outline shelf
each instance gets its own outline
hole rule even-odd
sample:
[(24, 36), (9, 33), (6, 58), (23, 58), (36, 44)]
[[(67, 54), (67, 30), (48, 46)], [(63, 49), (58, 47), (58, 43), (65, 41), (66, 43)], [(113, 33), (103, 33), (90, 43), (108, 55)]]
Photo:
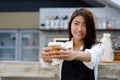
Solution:
[(120, 29), (97, 29), (97, 31), (120, 31)]
[(39, 49), (39, 47), (33, 46), (24, 46), (21, 48), (28, 49)]
[(40, 30), (45, 31), (66, 31), (68, 29), (48, 29), (40, 28)]
[(0, 60), (15, 60), (15, 58), (11, 57), (4, 57), (0, 58)]
[(15, 46), (0, 46), (0, 49), (15, 49)]
[[(50, 29), (40, 28), (40, 30), (45, 31), (67, 31), (67, 29)], [(98, 31), (120, 31), (120, 29), (95, 29)]]

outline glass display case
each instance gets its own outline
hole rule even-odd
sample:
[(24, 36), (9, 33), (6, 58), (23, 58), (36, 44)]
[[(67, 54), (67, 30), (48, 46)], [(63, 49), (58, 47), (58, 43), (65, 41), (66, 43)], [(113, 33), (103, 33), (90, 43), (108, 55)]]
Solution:
[(28, 61), (39, 61), (39, 38), (40, 34), (39, 36), (39, 31), (35, 30), (0, 30), (0, 60), (13, 60)]
[(14, 31), (9, 30), (11, 31), (7, 30), (0, 30), (0, 60), (15, 60), (16, 59), (16, 55), (17, 51), (16, 52), (17, 48), (17, 33), (18, 32)]
[(28, 30), (30, 31), (23, 30), (25, 31), (21, 31), (20, 34), (21, 39), (20, 40), (21, 44), (20, 45), (20, 49), (21, 49), (20, 51), (21, 55), (20, 53), (21, 60), (35, 61), (38, 61), (39, 59), (39, 32), (38, 31)]

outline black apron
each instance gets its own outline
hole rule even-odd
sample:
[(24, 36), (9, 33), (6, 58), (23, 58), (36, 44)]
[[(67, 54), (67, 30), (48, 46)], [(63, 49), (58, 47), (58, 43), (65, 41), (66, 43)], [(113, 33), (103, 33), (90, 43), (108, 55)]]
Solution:
[(94, 74), (94, 70), (89, 69), (88, 67), (83, 64), (83, 62), (75, 60), (71, 61), (63, 61), (62, 68), (61, 76), (61, 80), (95, 80)]

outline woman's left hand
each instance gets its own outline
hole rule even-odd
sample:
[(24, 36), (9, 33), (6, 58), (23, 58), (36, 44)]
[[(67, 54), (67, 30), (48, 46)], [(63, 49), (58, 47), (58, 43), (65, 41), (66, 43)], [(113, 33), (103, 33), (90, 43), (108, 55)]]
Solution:
[(64, 60), (70, 60), (68, 61), (74, 60), (77, 56), (77, 51), (72, 51), (66, 48), (62, 48), (61, 46), (61, 51), (57, 51), (53, 52), (54, 56), (55, 59)]

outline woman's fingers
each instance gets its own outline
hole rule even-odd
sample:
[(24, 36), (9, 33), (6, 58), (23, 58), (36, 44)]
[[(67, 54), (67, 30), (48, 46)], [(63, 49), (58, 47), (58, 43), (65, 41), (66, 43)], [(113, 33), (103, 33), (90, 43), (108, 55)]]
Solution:
[(46, 62), (52, 62), (52, 56), (48, 55), (51, 54), (47, 52), (43, 52), (41, 55), (43, 60)]
[(62, 47), (60, 47), (60, 49), (65, 51), (69, 50), (69, 49)]
[(69, 59), (70, 55), (70, 53), (69, 49), (61, 47), (59, 47), (60, 51), (54, 51), (50, 48), (43, 48), (42, 53), (42, 57), (44, 61), (49, 62), (50, 61), (51, 63), (52, 59), (56, 59), (65, 60)]
[(55, 47), (56, 48), (58, 49), (56, 50), (52, 50), (52, 48), (51, 47), (43, 48), (42, 51), (46, 52), (53, 51), (57, 51), (61, 50), (65, 51), (69, 50), (69, 49), (62, 47), (57, 47), (59, 46)]
[(68, 51), (56, 51), (52, 53), (54, 54), (53, 58), (60, 59), (64, 59), (69, 57), (69, 55)]
[(64, 51), (62, 50), (60, 51), (56, 51), (52, 52), (52, 54), (57, 55), (64, 55), (69, 54), (70, 51), (66, 50), (68, 51)]
[(52, 56), (49, 55), (53, 54), (51, 52), (51, 48), (43, 48), (42, 51), (41, 55), (42, 59), (46, 62), (52, 62)]
[(42, 59), (46, 62), (52, 62), (52, 58), (44, 56)]
[(52, 48), (46, 47), (48, 48), (43, 48), (42, 51), (47, 52), (52, 51)]

